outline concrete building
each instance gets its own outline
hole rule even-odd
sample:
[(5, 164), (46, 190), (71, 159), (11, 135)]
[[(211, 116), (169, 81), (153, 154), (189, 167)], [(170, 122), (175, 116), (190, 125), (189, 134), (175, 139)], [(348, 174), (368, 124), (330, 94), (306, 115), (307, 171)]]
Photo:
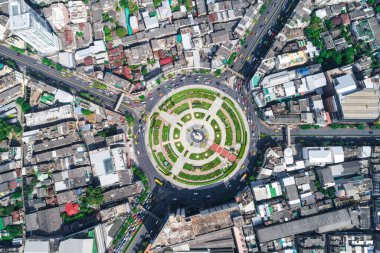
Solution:
[(60, 243), (58, 253), (65, 253), (69, 252), (74, 253), (91, 253), (92, 251), (94, 239), (74, 239), (70, 238), (72, 239), (65, 240)]
[(50, 19), (52, 24), (55, 28), (56, 30), (60, 30), (62, 29), (70, 22), (69, 13), (66, 7), (63, 3), (55, 3), (50, 6), (51, 10), (51, 17)]
[(27, 43), (34, 47), (38, 51), (43, 54), (53, 54), (59, 51), (60, 47), (59, 41), (57, 36), (53, 32), (45, 20), (41, 17), (22, 0), (10, 0), (9, 3), (10, 27), (11, 32), (22, 39)]
[(27, 239), (25, 242), (24, 253), (49, 253), (50, 251), (50, 244), (48, 240), (35, 240)]
[(257, 230), (257, 234), (259, 242), (266, 242), (294, 235), (317, 230), (318, 233), (324, 233), (335, 230), (344, 229), (348, 229), (353, 227), (349, 210), (347, 209), (342, 209), (331, 212), (322, 214), (315, 216), (288, 222), (281, 223), (277, 225), (264, 227)]
[(371, 121), (376, 120), (379, 116), (379, 94), (377, 89), (364, 89), (345, 95), (340, 95), (335, 96), (337, 108), (338, 113), (340, 120), (347, 121)]
[(69, 1), (68, 4), (70, 16), (71, 21), (76, 24), (79, 23), (83, 23), (87, 22), (87, 9), (85, 3), (82, 1)]

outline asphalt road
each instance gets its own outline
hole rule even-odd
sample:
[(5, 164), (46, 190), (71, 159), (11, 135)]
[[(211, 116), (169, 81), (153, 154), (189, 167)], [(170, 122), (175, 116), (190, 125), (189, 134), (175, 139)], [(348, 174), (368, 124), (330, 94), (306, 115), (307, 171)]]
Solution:
[(237, 53), (237, 57), (234, 63), (230, 67), (236, 71), (248, 77), (251, 77), (259, 65), (262, 57), (264, 57), (269, 49), (277, 34), (282, 28), (287, 19), (291, 14), (296, 5), (297, 0), (272, 0), (267, 7), (264, 13), (260, 15), (256, 23), (251, 30), (252, 33), (246, 38), (245, 44)]
[[(113, 110), (117, 102), (120, 95), (119, 93), (110, 93), (112, 92), (97, 89), (92, 86), (92, 88), (90, 87), (91, 83), (78, 78), (74, 75), (70, 77), (71, 76), (64, 75), (59, 71), (55, 69), (49, 67), (39, 62), (35, 59), (28, 56), (22, 54), (18, 54), (14, 51), (4, 46), (0, 45), (0, 58), (7, 59), (11, 59), (15, 61), (18, 65), (25, 67), (30, 70), (34, 72), (39, 73), (45, 76), (54, 80), (62, 83), (78, 92), (86, 92), (95, 97), (101, 100), (104, 106), (108, 109)], [(126, 106), (127, 105), (122, 104), (119, 108), (120, 113), (124, 113), (128, 112), (134, 114), (133, 110)]]
[(269, 30), (272, 25), (277, 21), (279, 12), (281, 11), (282, 5), (288, 0), (272, 0), (270, 4), (267, 7), (264, 13), (260, 14), (256, 24), (255, 24), (251, 30), (253, 33), (246, 38), (245, 44), (238, 53), (237, 59), (233, 64), (233, 68), (235, 71), (239, 71), (247, 59), (246, 59), (256, 47), (260, 42), (263, 37)]

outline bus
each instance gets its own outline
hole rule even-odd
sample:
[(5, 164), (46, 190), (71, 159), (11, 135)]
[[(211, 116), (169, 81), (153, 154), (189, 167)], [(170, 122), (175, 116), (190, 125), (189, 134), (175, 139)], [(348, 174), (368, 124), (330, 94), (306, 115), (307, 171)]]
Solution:
[(156, 178), (155, 177), (155, 181), (158, 185), (163, 186), (163, 182)]
[(244, 181), (247, 176), (247, 173), (244, 173), (241, 178), (240, 181), (240, 182)]

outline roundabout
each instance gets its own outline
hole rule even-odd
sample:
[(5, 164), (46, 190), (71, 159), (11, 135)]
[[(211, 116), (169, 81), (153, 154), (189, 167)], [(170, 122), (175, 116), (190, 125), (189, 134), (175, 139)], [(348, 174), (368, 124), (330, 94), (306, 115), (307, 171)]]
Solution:
[(249, 127), (243, 111), (235, 100), (224, 92), (216, 88), (202, 85), (190, 85), (173, 90), (155, 104), (147, 121), (147, 130), (145, 134), (145, 141), (147, 148), (147, 154), (155, 169), (164, 179), (182, 188), (195, 188), (213, 185), (219, 182), (228, 181), (242, 166), (249, 151)]

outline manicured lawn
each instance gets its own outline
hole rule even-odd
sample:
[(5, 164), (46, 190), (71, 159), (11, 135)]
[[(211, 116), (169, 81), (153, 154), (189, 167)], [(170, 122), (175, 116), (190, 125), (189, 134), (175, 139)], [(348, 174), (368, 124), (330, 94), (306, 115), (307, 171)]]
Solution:
[(222, 135), (220, 128), (218, 124), (214, 119), (213, 121), (212, 119), (211, 124), (214, 130), (215, 137), (214, 141), (216, 144), (220, 144), (221, 143), (221, 139)]
[(222, 106), (227, 112), (231, 118), (232, 121), (235, 128), (236, 136), (236, 141), (237, 143), (241, 143), (241, 124), (236, 115), (236, 111), (234, 110), (229, 106), (225, 103), (223, 103)]
[(179, 139), (180, 137), (180, 130), (177, 128), (174, 129), (174, 134), (173, 138), (175, 139)]
[(170, 144), (166, 144), (164, 147), (168, 156), (169, 156), (169, 159), (175, 163), (177, 161), (178, 157), (175, 153)]
[(211, 150), (207, 150), (206, 152), (200, 153), (192, 153), (189, 157), (189, 159), (196, 160), (203, 160), (209, 157), (215, 153), (215, 152)]
[(187, 99), (192, 98), (203, 98), (212, 101), (214, 101), (219, 94), (219, 93), (205, 89), (198, 88), (200, 89), (190, 89), (179, 92), (175, 94), (168, 99), (162, 104), (161, 104), (159, 108), (166, 111), (167, 110), (172, 108), (179, 103)]
[(189, 114), (191, 113), (187, 114), (181, 118), (181, 121), (185, 123), (191, 120), (192, 118), (191, 114)]
[(195, 112), (194, 115), (195, 118), (199, 119), (203, 119), (205, 117), (205, 113)]
[(174, 113), (178, 115), (183, 112), (189, 109), (190, 108), (188, 103), (185, 103), (177, 107), (173, 110)]
[(211, 107), (211, 104), (206, 102), (200, 101), (193, 101), (192, 103), (192, 107), (195, 108), (201, 108), (207, 110)]
[(170, 125), (164, 125), (162, 129), (162, 141), (164, 142), (169, 141), (169, 137)]
[(175, 142), (175, 145), (177, 149), (180, 153), (182, 153), (184, 149), (183, 144), (180, 142)]
[(223, 173), (221, 169), (219, 169), (207, 174), (197, 175), (192, 175), (182, 172), (180, 172), (178, 176), (186, 180), (195, 181), (203, 181), (210, 180), (219, 176)]
[(228, 146), (231, 146), (232, 144), (233, 136), (233, 132), (231, 128), (230, 124), (227, 119), (223, 112), (220, 110), (218, 110), (217, 115), (221, 120), (224, 124), (226, 129), (225, 136), (226, 134), (226, 140), (225, 144)]
[(161, 120), (156, 120), (155, 125), (154, 123), (153, 136), (153, 143), (154, 145), (158, 145), (159, 143), (159, 129), (162, 122)]
[(203, 169), (202, 167), (202, 171), (206, 171), (214, 168), (220, 164), (222, 162), (220, 158), (218, 157), (215, 158), (215, 159), (208, 163), (204, 164)]
[(190, 171), (194, 171), (194, 168), (191, 164), (185, 163), (183, 167), (183, 169)]

